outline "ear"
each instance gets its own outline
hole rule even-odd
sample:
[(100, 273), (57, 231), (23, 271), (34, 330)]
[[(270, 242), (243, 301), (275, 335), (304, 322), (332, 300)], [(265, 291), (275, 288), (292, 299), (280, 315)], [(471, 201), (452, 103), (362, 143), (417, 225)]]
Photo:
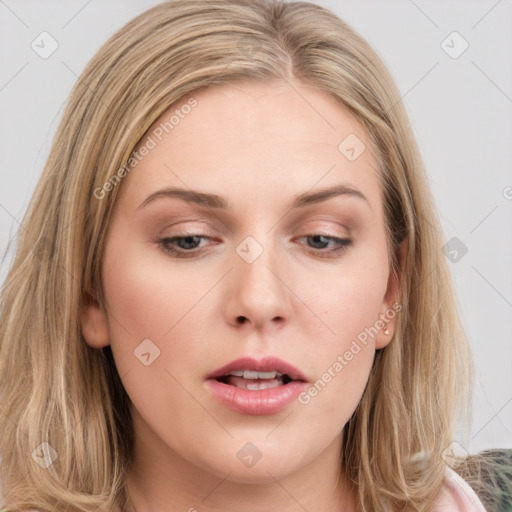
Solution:
[[(403, 272), (404, 270), (408, 247), (408, 239), (406, 238), (400, 245), (398, 249), (399, 265), (398, 275), (390, 271), (386, 293), (383, 300), (381, 312), (375, 326), (380, 330), (375, 338), (375, 349), (381, 349), (388, 345), (392, 340), (396, 327), (397, 317), (403, 306), (399, 303)], [(388, 334), (384, 331), (388, 330)]]
[(99, 303), (94, 293), (85, 291), (80, 311), (80, 320), (82, 333), (88, 345), (94, 348), (102, 348), (110, 344), (110, 340), (107, 316), (103, 307)]

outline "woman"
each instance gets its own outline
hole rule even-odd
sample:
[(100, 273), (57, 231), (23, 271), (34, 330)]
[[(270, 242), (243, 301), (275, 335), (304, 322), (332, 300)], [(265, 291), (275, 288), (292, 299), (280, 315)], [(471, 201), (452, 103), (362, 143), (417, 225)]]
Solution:
[(96, 53), (73, 89), (46, 166), (23, 223), (16, 257), (3, 289), (0, 357), (2, 418), (0, 444), (3, 505), (5, 510), (127, 511), (222, 510), (323, 510), (370, 511), (485, 510), (469, 477), (478, 457), (461, 458), (453, 453), (455, 428), (468, 409), (472, 366), (467, 342), (460, 326), (442, 244), (441, 231), (416, 145), (395, 84), (372, 48), (344, 22), (325, 9), (306, 2), (176, 0), (153, 7), (124, 26)]

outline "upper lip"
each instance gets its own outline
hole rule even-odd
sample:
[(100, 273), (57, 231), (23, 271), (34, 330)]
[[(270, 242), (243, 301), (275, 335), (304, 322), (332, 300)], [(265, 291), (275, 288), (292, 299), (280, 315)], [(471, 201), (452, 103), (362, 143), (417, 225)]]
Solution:
[(289, 363), (283, 360), (273, 356), (266, 356), (261, 359), (256, 359), (252, 357), (245, 357), (237, 359), (217, 369), (207, 376), (207, 379), (215, 379), (223, 376), (231, 371), (240, 370), (248, 370), (262, 372), (276, 371), (279, 373), (288, 375), (291, 379), (301, 381), (308, 381), (301, 371)]

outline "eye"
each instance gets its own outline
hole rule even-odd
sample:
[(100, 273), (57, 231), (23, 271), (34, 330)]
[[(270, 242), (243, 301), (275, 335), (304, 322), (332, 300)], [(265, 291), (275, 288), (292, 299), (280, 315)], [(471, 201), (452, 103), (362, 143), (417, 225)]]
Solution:
[[(209, 237), (205, 235), (193, 234), (189, 234), (191, 235), (168, 237), (158, 240), (158, 244), (162, 249), (165, 252), (173, 254), (177, 257), (190, 257), (197, 253), (196, 249), (201, 239), (208, 239)], [(177, 244), (180, 248), (175, 248)], [(194, 251), (194, 253), (190, 252)]]
[[(184, 258), (193, 257), (202, 251), (198, 250), (201, 240), (211, 239), (209, 236), (200, 234), (187, 234), (180, 236), (168, 237), (157, 240), (158, 246), (165, 252), (173, 255), (179, 258)], [(351, 238), (341, 238), (320, 234), (311, 234), (300, 237), (299, 240), (304, 239), (310, 239), (316, 247), (312, 247), (312, 252), (328, 258), (333, 258), (346, 251), (353, 242)], [(325, 250), (330, 243), (334, 243), (334, 247), (329, 250)]]
[[(313, 247), (314, 251), (313, 252), (319, 253), (323, 256), (328, 257), (335, 257), (341, 253), (347, 251), (349, 246), (353, 243), (353, 240), (349, 238), (341, 238), (320, 234), (309, 234), (299, 238), (299, 240), (304, 238), (307, 239), (311, 239), (316, 247)], [(333, 242), (335, 245), (335, 247), (328, 251), (324, 250), (329, 243), (329, 242)]]

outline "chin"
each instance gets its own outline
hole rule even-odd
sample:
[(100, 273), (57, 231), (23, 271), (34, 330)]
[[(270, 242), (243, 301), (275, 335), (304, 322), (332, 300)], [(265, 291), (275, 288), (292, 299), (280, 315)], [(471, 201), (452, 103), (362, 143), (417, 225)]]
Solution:
[(244, 484), (264, 484), (275, 483), (276, 480), (281, 480), (294, 472), (294, 468), (288, 467), (286, 469), (282, 468), (277, 468), (272, 464), (264, 463), (261, 459), (256, 465), (250, 468), (233, 467), (226, 472), (222, 474), (223, 479), (229, 473), (226, 480), (233, 482)]
[(280, 450), (270, 446), (263, 446), (264, 440), (259, 444), (261, 451), (256, 448), (255, 444), (248, 442), (242, 444), (242, 448), (238, 447), (234, 450), (230, 449), (218, 455), (215, 461), (210, 460), (206, 463), (209, 471), (220, 477), (233, 482), (252, 484), (262, 484), (273, 483), (276, 479), (280, 480), (301, 469), (307, 462), (292, 446), (288, 446), (286, 451), (282, 449)]

